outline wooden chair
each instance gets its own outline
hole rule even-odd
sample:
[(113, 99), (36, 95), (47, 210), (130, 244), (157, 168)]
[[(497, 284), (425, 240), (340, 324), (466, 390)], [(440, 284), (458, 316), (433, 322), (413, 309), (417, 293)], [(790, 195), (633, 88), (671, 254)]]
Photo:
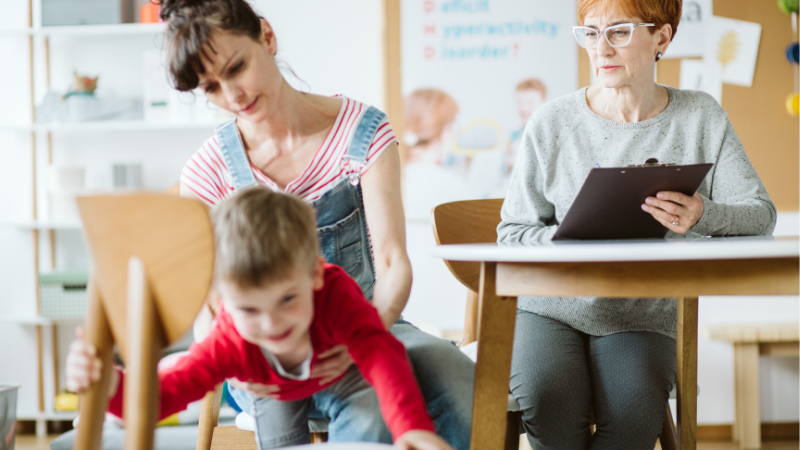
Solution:
[(82, 197), (77, 200), (94, 265), (90, 279), (88, 310), (86, 324), (86, 340), (94, 345), (104, 364), (102, 380), (81, 396), (80, 407), (81, 422), (74, 445), (75, 450), (99, 449), (108, 393), (108, 382), (112, 368), (112, 352), (116, 344), (127, 368), (124, 415), (126, 420), (125, 447), (129, 449), (153, 449), (153, 432), (157, 418), (158, 393), (157, 364), (162, 348), (176, 341), (190, 329), (197, 313), (201, 307), (211, 284), (214, 254), (213, 235), (207, 210), (199, 201), (153, 194)]
[(701, 328), (701, 332), (706, 338), (731, 342), (734, 349), (734, 385), (735, 413), (733, 430), (734, 434), (733, 442), (741, 449), (758, 449), (762, 447), (759, 381), (759, 356), (763, 355), (795, 358), (800, 356), (800, 327), (797, 322), (791, 323), (773, 323), (712, 325)]
[[(432, 228), (437, 245), (454, 244), (494, 243), (498, 240), (496, 230), (501, 220), (500, 213), (504, 199), (487, 199), (452, 202), (439, 205), (432, 210)], [(467, 308), (464, 326), (464, 345), (477, 341), (477, 328), (480, 305), (478, 303), (478, 293), (480, 274), (480, 263), (476, 262), (445, 260), (445, 263), (455, 278), (468, 288), (467, 297)], [(677, 450), (676, 432), (669, 405), (666, 405), (666, 415), (660, 440), (661, 448), (665, 450)], [(521, 412), (508, 412), (506, 435), (506, 449), (514, 448), (519, 443)]]

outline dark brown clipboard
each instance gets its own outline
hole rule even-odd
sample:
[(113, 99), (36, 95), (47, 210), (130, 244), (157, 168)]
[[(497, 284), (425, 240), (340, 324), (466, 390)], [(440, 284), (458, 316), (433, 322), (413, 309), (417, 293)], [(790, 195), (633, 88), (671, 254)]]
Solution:
[(606, 240), (664, 238), (669, 230), (640, 208), (646, 198), (662, 191), (674, 191), (689, 195), (693, 195), (713, 165), (712, 163), (688, 165), (667, 165), (647, 164), (639, 166), (608, 168), (595, 168), (591, 170), (581, 189), (554, 235), (553, 240)]

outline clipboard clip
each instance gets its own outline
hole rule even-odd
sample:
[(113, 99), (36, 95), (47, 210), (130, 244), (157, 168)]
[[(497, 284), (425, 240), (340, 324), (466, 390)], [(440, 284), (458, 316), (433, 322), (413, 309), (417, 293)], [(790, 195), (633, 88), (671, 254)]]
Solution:
[(673, 163), (659, 163), (658, 159), (654, 158), (650, 158), (646, 160), (644, 164), (637, 164), (625, 166), (628, 167), (659, 167), (674, 166), (677, 164)]

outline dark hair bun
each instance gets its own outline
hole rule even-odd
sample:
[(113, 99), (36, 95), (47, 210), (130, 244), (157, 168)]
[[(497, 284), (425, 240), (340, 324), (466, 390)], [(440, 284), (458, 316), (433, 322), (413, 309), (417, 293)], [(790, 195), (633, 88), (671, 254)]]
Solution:
[(160, 5), (160, 18), (165, 21), (169, 21), (169, 20), (173, 14), (177, 15), (181, 10), (189, 10), (187, 12), (202, 6), (208, 3), (212, 3), (216, 0), (150, 0)]

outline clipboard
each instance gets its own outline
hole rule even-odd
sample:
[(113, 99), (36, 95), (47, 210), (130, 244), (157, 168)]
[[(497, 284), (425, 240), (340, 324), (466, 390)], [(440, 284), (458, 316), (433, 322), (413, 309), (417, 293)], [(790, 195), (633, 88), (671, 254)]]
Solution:
[(690, 196), (694, 194), (713, 165), (712, 163), (688, 165), (660, 164), (654, 159), (649, 159), (645, 164), (624, 167), (608, 168), (592, 168), (577, 196), (554, 235), (553, 240), (606, 240), (664, 238), (669, 230), (641, 208), (647, 197), (653, 196), (662, 191), (676, 191)]

